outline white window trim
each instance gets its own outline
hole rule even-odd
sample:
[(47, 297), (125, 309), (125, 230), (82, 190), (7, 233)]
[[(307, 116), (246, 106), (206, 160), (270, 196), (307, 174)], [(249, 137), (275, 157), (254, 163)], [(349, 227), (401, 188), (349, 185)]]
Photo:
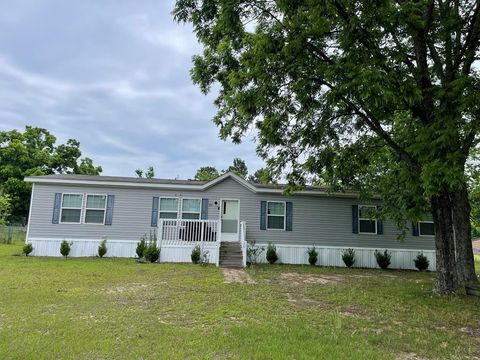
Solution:
[[(94, 225), (105, 225), (106, 213), (108, 199), (108, 195), (106, 194), (86, 193), (84, 195), (84, 203), (83, 220), (83, 224)], [(104, 212), (103, 222), (101, 223), (92, 223), (90, 222), (88, 223), (84, 220), (86, 220), (86, 216), (87, 210), (103, 210)], [(87, 204), (88, 196), (105, 196), (105, 205), (103, 209), (101, 208), (87, 208)]]
[[(378, 223), (377, 219), (365, 218), (361, 218), (360, 215), (360, 211), (362, 207), (369, 207), (377, 209), (375, 205), (358, 205), (358, 215), (357, 213), (358, 219), (358, 233), (361, 234), (371, 234), (369, 235), (375, 234), (375, 236), (378, 232)], [(360, 231), (361, 227), (360, 224), (361, 220), (375, 221), (375, 232), (364, 232)]]
[[(85, 199), (85, 197), (83, 193), (62, 193), (62, 195), (60, 209), (59, 224), (82, 224), (83, 210), (83, 206)], [(82, 202), (80, 208), (76, 207), (64, 207), (63, 204), (64, 195), (81, 195), (82, 197)], [(80, 218), (78, 222), (76, 222), (62, 221), (62, 216), (64, 208), (65, 209), (77, 210), (80, 209)]]
[[(266, 208), (266, 230), (281, 231), (285, 231), (286, 227), (286, 201), (267, 201)], [(270, 228), (268, 226), (268, 217), (270, 216), (274, 216), (279, 217), (284, 216), (283, 227), (282, 229)], [(284, 211), (283, 215), (273, 214), (268, 214), (269, 203), (283, 203), (284, 207)]]
[(434, 224), (434, 222), (432, 221), (418, 221), (417, 225), (418, 227), (418, 235), (424, 237), (431, 237), (435, 236), (435, 228), (434, 230), (434, 234), (421, 234), (421, 228), (420, 224), (423, 223), (429, 223)]
[[(181, 198), (177, 197), (167, 196), (161, 196), (159, 197), (158, 212), (158, 219), (161, 220), (172, 220), (179, 219), (180, 210), (181, 206)], [(161, 211), (160, 207), (162, 198), (163, 199), (175, 199), (177, 200), (177, 204), (176, 217), (174, 218), (162, 218), (160, 217), (160, 213), (174, 213), (174, 211)]]
[[(202, 200), (203, 199), (199, 198), (182, 197), (181, 200), (180, 209), (181, 209), (179, 213), (179, 219), (184, 220), (201, 220), (202, 206)], [(185, 200), (198, 200), (200, 203), (200, 208), (198, 212), (194, 211), (183, 211), (183, 201)], [(198, 219), (183, 219), (183, 213), (188, 214), (199, 214)]]

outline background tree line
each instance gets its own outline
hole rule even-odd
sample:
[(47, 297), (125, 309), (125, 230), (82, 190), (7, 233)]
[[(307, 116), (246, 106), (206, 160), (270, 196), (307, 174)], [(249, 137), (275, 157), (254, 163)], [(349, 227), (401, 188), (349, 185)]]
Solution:
[(4, 220), (17, 223), (25, 223), (28, 215), (31, 191), (31, 184), (24, 182), (24, 177), (31, 176), (57, 174), (82, 174), (97, 175), (102, 172), (102, 167), (94, 165), (92, 159), (85, 157), (81, 158), (80, 143), (74, 139), (69, 139), (63, 144), (58, 144), (55, 136), (45, 129), (37, 127), (26, 126), (24, 131), (13, 130), (0, 132), (0, 211), (3, 215)]

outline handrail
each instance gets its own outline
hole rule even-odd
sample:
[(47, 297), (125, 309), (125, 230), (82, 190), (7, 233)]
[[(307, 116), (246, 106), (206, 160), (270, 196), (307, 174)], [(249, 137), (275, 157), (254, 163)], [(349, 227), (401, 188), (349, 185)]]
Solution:
[(242, 251), (243, 268), (244, 267), (246, 267), (247, 256), (246, 253), (247, 248), (246, 235), (246, 223), (247, 222), (244, 221), (240, 222), (240, 235), (239, 233), (240, 240), (239, 238)]

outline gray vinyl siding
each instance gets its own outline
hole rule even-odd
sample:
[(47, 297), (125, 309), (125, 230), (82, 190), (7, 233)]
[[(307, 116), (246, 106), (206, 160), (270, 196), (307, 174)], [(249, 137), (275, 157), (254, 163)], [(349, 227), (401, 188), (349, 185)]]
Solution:
[[(99, 239), (104, 237), (117, 240), (137, 240), (141, 235), (150, 232), (152, 200), (154, 196), (164, 196), (202, 198), (209, 198), (208, 218), (217, 220), (219, 216), (220, 199), (240, 199), (240, 220), (247, 223), (247, 240), (254, 240), (258, 243), (272, 242), (281, 245), (305, 245), (351, 247), (411, 249), (420, 249), (427, 250), (434, 249), (434, 237), (412, 236), (410, 230), (403, 241), (397, 241), (397, 231), (392, 221), (384, 221), (384, 231), (382, 235), (352, 233), (352, 205), (365, 203), (354, 199), (326, 196), (296, 195), (288, 197), (275, 194), (255, 194), (234, 180), (229, 178), (204, 191), (158, 190), (154, 189), (105, 186), (99, 187), (64, 185), (36, 184), (32, 199), (31, 214), (29, 229), (29, 238)], [(55, 192), (73, 192), (115, 195), (115, 202), (113, 210), (113, 221), (111, 226), (87, 224), (52, 224), (52, 216)], [(271, 230), (260, 230), (260, 204), (261, 200), (270, 201), (291, 201), (293, 205), (293, 231)]]

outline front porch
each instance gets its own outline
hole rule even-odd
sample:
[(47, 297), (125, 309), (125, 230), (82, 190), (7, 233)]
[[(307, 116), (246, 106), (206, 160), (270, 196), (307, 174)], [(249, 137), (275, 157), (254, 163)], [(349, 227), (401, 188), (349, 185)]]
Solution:
[(169, 258), (178, 259), (179, 262), (184, 262), (190, 255), (193, 248), (198, 245), (202, 253), (208, 252), (208, 261), (218, 266), (223, 265), (237, 267), (246, 267), (246, 221), (238, 221), (236, 232), (233, 232), (231, 226), (226, 230), (222, 231), (222, 221), (218, 220), (161, 219), (159, 221), (158, 241), (163, 253), (165, 251), (170, 254)]

